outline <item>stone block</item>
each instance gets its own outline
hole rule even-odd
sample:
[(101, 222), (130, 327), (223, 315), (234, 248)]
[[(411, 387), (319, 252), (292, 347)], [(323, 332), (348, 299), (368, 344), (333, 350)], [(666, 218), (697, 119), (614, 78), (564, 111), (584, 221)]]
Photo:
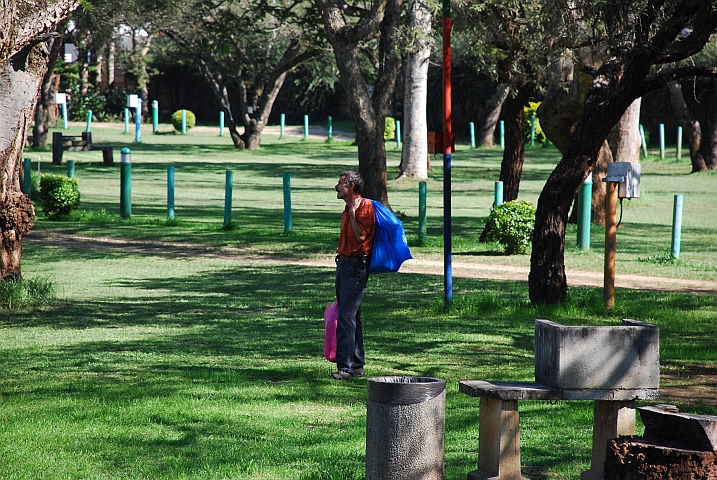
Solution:
[[(538, 319), (535, 323), (535, 381), (546, 386), (564, 389), (564, 398), (582, 399), (585, 395), (571, 396), (570, 389), (577, 392), (593, 390), (604, 391), (613, 399), (626, 400), (632, 398), (652, 398), (656, 396), (659, 385), (659, 328), (653, 325), (626, 319), (621, 326), (567, 326), (545, 320)], [(625, 390), (635, 391), (626, 395), (619, 393)]]
[(647, 441), (659, 442), (665, 445), (677, 448), (700, 451), (717, 451), (717, 416), (687, 414), (670, 411), (654, 406), (638, 408), (642, 420), (645, 427), (643, 438)]

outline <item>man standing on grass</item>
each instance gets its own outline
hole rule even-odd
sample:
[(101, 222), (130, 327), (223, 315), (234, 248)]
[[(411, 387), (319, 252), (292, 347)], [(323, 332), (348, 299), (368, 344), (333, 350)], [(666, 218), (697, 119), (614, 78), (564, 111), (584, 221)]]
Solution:
[(341, 227), (336, 259), (337, 264), (335, 285), (337, 302), (339, 309), (337, 328), (337, 337), (336, 360), (338, 370), (332, 374), (332, 379), (347, 380), (364, 376), (364, 349), (361, 316), (361, 304), (368, 278), (368, 265), (371, 247), (375, 233), (375, 216), (373, 204), (370, 200), (362, 198), (361, 194), (364, 183), (362, 177), (357, 172), (350, 170), (340, 174), (339, 181), (335, 187), (338, 199), (344, 200), (346, 204), (342, 217)]

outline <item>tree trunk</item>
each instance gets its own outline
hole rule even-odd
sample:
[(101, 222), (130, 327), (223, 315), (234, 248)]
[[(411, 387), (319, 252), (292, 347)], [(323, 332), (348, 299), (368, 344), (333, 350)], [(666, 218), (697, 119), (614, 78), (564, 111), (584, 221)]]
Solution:
[(49, 128), (55, 124), (57, 118), (56, 113), (55, 93), (53, 89), (53, 83), (54, 69), (62, 49), (64, 40), (64, 32), (68, 21), (62, 21), (54, 30), (61, 35), (49, 41), (50, 47), (50, 51), (47, 70), (43, 77), (34, 116), (33, 139), (33, 147), (45, 147), (47, 143)]
[(667, 84), (671, 106), (684, 130), (685, 138), (689, 148), (692, 167), (692, 173), (707, 170), (707, 166), (705, 160), (700, 151), (701, 135), (701, 125), (691, 114), (686, 104), (681, 84), (676, 80)]
[(625, 112), (618, 123), (612, 130), (608, 137), (608, 142), (611, 149), (613, 158), (615, 162), (622, 162), (639, 163), (640, 159), (641, 139), (639, 131), (639, 126), (641, 99), (637, 98)]
[(538, 202), (531, 258), (531, 268), (529, 276), (529, 297), (533, 304), (559, 304), (567, 298), (567, 286), (564, 260), (565, 230), (569, 209), (586, 175), (594, 169), (601, 149), (611, 129), (620, 119), (625, 111), (639, 96), (642, 82), (649, 72), (650, 64), (649, 59), (635, 55), (628, 62), (617, 60), (602, 67), (599, 76), (593, 83), (585, 99), (582, 113), (561, 160), (546, 182)]
[(498, 122), (503, 105), (510, 91), (510, 86), (505, 83), (498, 83), (495, 91), (489, 100), (485, 107), (484, 112), (477, 126), (476, 133), (476, 143), (478, 146), (493, 147), (494, 143), (495, 128)]
[(416, 32), (417, 37), (411, 51), (406, 56), (404, 101), (404, 137), (400, 177), (413, 177), (426, 180), (428, 168), (428, 150), (426, 109), (428, 85), (428, 70), (431, 47), (430, 40), (431, 22), (431, 16), (427, 6), (423, 0), (409, 0), (408, 11), (408, 26)]
[(108, 89), (114, 89), (115, 73), (115, 57), (116, 45), (114, 40), (110, 40), (108, 47), (107, 66), (107, 73)]
[(502, 112), (505, 123), (505, 148), (501, 165), (500, 179), (503, 183), (503, 198), (504, 202), (517, 200), (525, 155), (525, 120), (524, 107), (532, 96), (537, 90), (537, 84), (533, 82), (527, 82), (518, 86), (516, 94), (508, 96), (504, 102)]
[[(347, 95), (350, 110), (356, 126), (356, 140), (358, 147), (359, 172), (365, 181), (363, 196), (379, 201), (388, 207), (386, 160), (385, 146), (383, 136), (387, 111), (400, 65), (395, 46), (396, 31), (400, 22), (401, 0), (390, 0), (375, 3), (371, 12), (357, 26), (349, 27), (344, 20), (341, 12), (342, 6), (333, 1), (315, 0), (321, 10), (325, 29), (333, 48), (343, 88)], [(359, 42), (374, 31), (373, 26), (376, 22), (380, 22), (379, 65), (373, 93), (369, 96), (359, 53), (357, 47)]]

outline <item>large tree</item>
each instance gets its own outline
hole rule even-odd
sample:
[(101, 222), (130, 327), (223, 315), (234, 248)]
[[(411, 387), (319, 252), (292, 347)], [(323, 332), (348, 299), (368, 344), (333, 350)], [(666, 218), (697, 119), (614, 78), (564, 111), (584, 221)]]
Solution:
[[(178, 9), (162, 29), (165, 34), (191, 55), (225, 113), (230, 134), (236, 148), (254, 149), (260, 145), (261, 134), (268, 121), (275, 100), (289, 72), (296, 67), (319, 54), (320, 39), (316, 35), (318, 15), (313, 13), (313, 4), (298, 0), (192, 0), (176, 3)], [(245, 128), (241, 135), (237, 129), (238, 124)]]
[[(321, 12), (325, 30), (333, 49), (343, 88), (346, 93), (350, 110), (356, 126), (356, 140), (358, 147), (359, 171), (365, 180), (364, 195), (388, 206), (386, 158), (384, 139), (385, 120), (400, 66), (400, 58), (396, 46), (396, 35), (401, 19), (402, 0), (377, 0), (367, 8), (363, 8), (363, 3), (348, 4), (342, 0), (314, 0)], [(371, 92), (367, 79), (372, 83)]]
[(533, 241), (529, 279), (529, 295), (532, 302), (554, 304), (565, 301), (567, 293), (564, 258), (565, 230), (569, 209), (583, 180), (595, 167), (599, 153), (610, 131), (630, 105), (645, 93), (661, 87), (674, 79), (695, 75), (716, 75), (715, 68), (683, 67), (664, 72), (651, 73), (655, 66), (681, 61), (699, 52), (717, 28), (717, 0), (636, 0), (620, 2), (608, 2), (596, 0), (558, 0), (545, 5), (555, 13), (562, 14), (567, 33), (583, 30), (585, 25), (593, 29), (590, 38), (595, 42), (604, 42), (609, 56), (603, 65), (592, 73), (592, 80), (586, 94), (581, 116), (569, 140), (561, 160), (548, 179), (539, 198)]
[(0, 90), (0, 145), (0, 279), (17, 278), (21, 276), (20, 264), (23, 238), (32, 229), (35, 213), (34, 208), (28, 197), (20, 191), (21, 156), (32, 118), (36, 99), (47, 65), (48, 52), (46, 43), (55, 25), (79, 5), (79, 0), (36, 0), (32, 1), (0, 0)]

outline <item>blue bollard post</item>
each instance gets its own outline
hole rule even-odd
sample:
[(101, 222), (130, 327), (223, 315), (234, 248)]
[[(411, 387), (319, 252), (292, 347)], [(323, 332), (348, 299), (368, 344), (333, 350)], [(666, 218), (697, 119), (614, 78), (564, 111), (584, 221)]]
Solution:
[(499, 123), (500, 143), (500, 145), (501, 149), (505, 149), (505, 123), (502, 119)]
[(664, 124), (660, 124), (659, 128), (659, 132), (660, 138), (659, 136), (660, 146), (660, 156), (661, 160), (665, 160), (665, 137)]
[(640, 124), (639, 128), (641, 139), (642, 152), (645, 159), (646, 158), (648, 157), (648, 152), (647, 148), (645, 132), (644, 131), (644, 127)]
[(284, 135), (285, 123), (285, 115), (283, 112), (280, 116), (280, 139), (283, 139)]
[(285, 233), (288, 233), (292, 231), (292, 220), (291, 197), (290, 173), (284, 171), (283, 175), (283, 186), (284, 208), (284, 221)]
[(332, 116), (328, 116), (327, 136), (327, 140), (330, 141), (332, 141), (332, 130), (333, 132), (332, 123)]
[(153, 134), (157, 134), (158, 132), (158, 122), (159, 118), (158, 101), (153, 99), (152, 104), (152, 114), (153, 130)]
[(494, 198), (493, 207), (497, 207), (503, 203), (503, 182), (501, 181), (496, 181), (494, 187)]
[(67, 163), (67, 177), (70, 178), (75, 178), (75, 161), (73, 160), (68, 160)]
[(427, 237), (427, 204), (426, 200), (427, 194), (427, 185), (425, 181), (419, 182), (419, 229), (418, 236), (419, 244), (422, 245), (426, 243)]
[(399, 120), (395, 120), (396, 126), (396, 132), (395, 136), (397, 148), (400, 149), (402, 144), (401, 133), (401, 125)]
[(674, 197), (673, 220), (671, 251), (672, 257), (679, 260), (680, 254), (681, 234), (682, 218), (683, 198), (683, 194), (676, 194)]
[(536, 129), (535, 126), (536, 120), (536, 116), (531, 114), (530, 140), (530, 147), (534, 146), (535, 134)]
[(135, 142), (141, 142), (141, 133), (142, 111), (142, 100), (138, 99), (137, 103), (137, 107), (135, 109)]
[(67, 104), (65, 101), (62, 105), (63, 126), (63, 129), (66, 130), (68, 129), (68, 111)]
[(187, 128), (186, 114), (186, 110), (182, 108), (181, 119), (181, 134), (186, 134)]
[(174, 201), (175, 197), (174, 193), (175, 187), (175, 182), (174, 178), (175, 168), (174, 166), (167, 166), (167, 216), (168, 220), (174, 219), (175, 215), (174, 211), (175, 207), (175, 203)]
[(129, 131), (129, 110), (130, 109), (126, 108), (124, 110), (124, 133), (128, 133)]
[(679, 162), (682, 158), (682, 138), (683, 130), (682, 126), (678, 126), (677, 135), (677, 159)]
[(226, 173), (225, 190), (224, 222), (224, 228), (229, 228), (232, 222), (231, 218), (232, 206), (233, 180), (233, 171), (227, 169)]
[(219, 114), (219, 136), (222, 137), (223, 137), (224, 131), (224, 111), (220, 111)]
[(469, 124), (470, 134), (470, 148), (476, 148), (475, 133), (475, 127), (474, 122), (470, 122)]
[(91, 132), (92, 112), (92, 110), (88, 110), (87, 115), (86, 123), (86, 127), (85, 131), (87, 132)]
[(592, 173), (588, 174), (579, 191), (578, 202), (578, 245), (581, 250), (586, 251), (590, 249), (591, 220), (592, 200), (592, 187), (593, 183), (592, 178)]
[(309, 135), (309, 117), (308, 115), (304, 115), (303, 140), (307, 140)]
[(120, 179), (120, 214), (122, 218), (130, 218), (131, 214), (131, 150), (126, 147), (121, 150)]
[(24, 158), (23, 163), (23, 184), (22, 190), (24, 194), (29, 196), (31, 192), (30, 193), (31, 187), (31, 158)]

